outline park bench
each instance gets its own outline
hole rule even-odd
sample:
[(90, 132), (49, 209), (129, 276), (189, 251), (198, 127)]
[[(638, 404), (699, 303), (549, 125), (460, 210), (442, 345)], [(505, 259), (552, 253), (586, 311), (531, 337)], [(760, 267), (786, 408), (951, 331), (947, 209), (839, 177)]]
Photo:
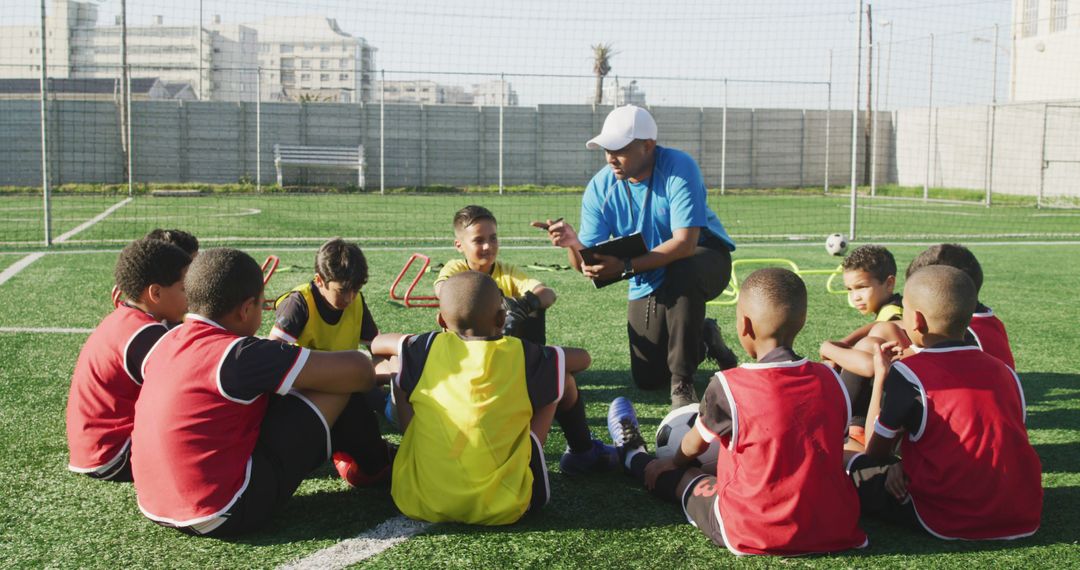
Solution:
[(274, 162), (279, 186), (283, 186), (283, 166), (292, 166), (310, 168), (333, 168), (354, 169), (358, 170), (358, 186), (362, 189), (365, 185), (365, 169), (364, 150), (362, 145), (354, 147), (338, 147), (274, 144)]

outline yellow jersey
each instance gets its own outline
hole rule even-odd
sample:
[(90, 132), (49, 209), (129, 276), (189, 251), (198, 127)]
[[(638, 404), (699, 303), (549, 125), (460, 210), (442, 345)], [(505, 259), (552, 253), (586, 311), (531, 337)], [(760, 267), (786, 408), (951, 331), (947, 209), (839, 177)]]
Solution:
[[(517, 266), (499, 261), (495, 261), (490, 275), (496, 282), (504, 296), (512, 298), (522, 297), (526, 291), (531, 291), (538, 286), (543, 285), (540, 281), (529, 277)], [(455, 259), (446, 263), (437, 276), (435, 283), (437, 284), (456, 274), (470, 270), (467, 261), (463, 259)]]
[(312, 282), (308, 282), (279, 297), (275, 302), (275, 309), (293, 292), (298, 292), (307, 306), (307, 320), (302, 331), (296, 338), (294, 344), (305, 348), (328, 351), (349, 350), (358, 350), (364, 318), (364, 304), (362, 294), (358, 292), (356, 299), (346, 308), (338, 322), (332, 325), (324, 321), (317, 308), (312, 287)]
[(561, 398), (564, 379), (562, 349), (535, 345), (507, 335), (493, 340), (466, 340), (451, 332), (435, 332), (411, 337), (401, 352), (402, 371), (394, 380), (413, 408), (413, 417), (407, 427), (393, 465), (391, 493), (398, 509), (411, 518), (434, 522), (457, 522), (485, 525), (503, 525), (518, 521), (530, 505), (534, 475), (529, 467), (532, 451), (530, 424), (534, 410)]

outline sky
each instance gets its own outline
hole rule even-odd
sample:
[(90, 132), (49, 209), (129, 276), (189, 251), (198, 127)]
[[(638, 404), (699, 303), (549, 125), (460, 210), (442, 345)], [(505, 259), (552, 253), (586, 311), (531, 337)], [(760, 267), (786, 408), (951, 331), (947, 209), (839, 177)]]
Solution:
[[(381, 0), (202, 0), (205, 22), (218, 13), (224, 22), (249, 23), (268, 17), (315, 15), (335, 18), (344, 31), (364, 38), (377, 49), (376, 65), (390, 79), (430, 78), (443, 83), (467, 85), (506, 74), (524, 105), (588, 102), (593, 89), (591, 45), (610, 42), (615, 51), (610, 79), (624, 85), (634, 79), (650, 105), (709, 107), (724, 105), (754, 107), (850, 108), (854, 99), (858, 2), (850, 0), (721, 0), (661, 1)], [(1007, 91), (1011, 5), (1010, 0), (881, 0), (872, 4), (876, 70), (872, 71), (878, 108), (923, 107), (932, 96), (935, 106), (989, 102), (994, 90), (994, 24), (999, 24), (998, 95)], [(199, 0), (128, 0), (129, 25), (148, 25), (157, 14), (168, 24), (193, 26), (198, 20)], [(38, 11), (37, 0), (5, 0), (0, 25), (32, 22)], [(119, 0), (99, 1), (100, 23), (109, 25), (120, 8)], [(930, 33), (935, 34), (933, 94), (930, 90)], [(858, 68), (865, 83), (866, 61)], [(865, 106), (865, 84), (860, 91)]]

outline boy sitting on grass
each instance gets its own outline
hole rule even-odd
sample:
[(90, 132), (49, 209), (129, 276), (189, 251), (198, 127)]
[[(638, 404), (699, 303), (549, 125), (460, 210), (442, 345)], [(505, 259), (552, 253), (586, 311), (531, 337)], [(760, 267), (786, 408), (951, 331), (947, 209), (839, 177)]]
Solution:
[[(843, 384), (831, 368), (798, 356), (791, 348), (806, 319), (807, 297), (805, 285), (797, 275), (787, 269), (771, 268), (755, 271), (743, 283), (736, 309), (736, 329), (741, 345), (756, 362), (716, 373), (705, 392), (694, 428), (686, 433), (674, 457), (659, 460), (647, 453), (632, 404), (621, 396), (611, 403), (607, 424), (627, 472), (660, 498), (680, 503), (689, 521), (719, 546), (725, 546), (736, 555), (759, 554), (789, 556), (866, 547), (867, 537), (858, 525), (857, 494), (844, 472), (844, 434), (851, 414)], [(715, 474), (705, 474), (695, 460), (717, 439), (721, 444)]]
[(902, 297), (894, 292), (897, 270), (894, 255), (884, 247), (875, 245), (863, 245), (851, 252), (842, 262), (843, 280), (852, 305), (861, 313), (874, 316), (874, 321), (857, 329), (841, 340), (823, 342), (819, 351), (823, 362), (838, 368), (851, 399), (852, 415), (849, 433), (849, 449), (861, 450), (865, 440), (864, 428), (873, 372), (873, 352), (880, 343), (891, 340), (902, 340), (902, 330), (894, 323), (902, 317)]
[(543, 346), (546, 342), (546, 329), (545, 312), (556, 302), (556, 293), (539, 281), (529, 277), (517, 266), (497, 260), (498, 250), (497, 222), (491, 211), (481, 206), (469, 205), (456, 212), (453, 221), (456, 248), (465, 258), (448, 261), (437, 277), (434, 287), (436, 296), (441, 299), (442, 284), (452, 275), (471, 270), (491, 276), (497, 284), (503, 296), (503, 306), (507, 314), (506, 323), (503, 328), (503, 334), (515, 336)]
[[(275, 322), (268, 338), (311, 349), (328, 351), (357, 350), (363, 345), (369, 345), (380, 332), (361, 291), (368, 279), (368, 267), (366, 259), (359, 247), (340, 238), (334, 238), (323, 244), (316, 253), (314, 278), (278, 298), (275, 304)], [(391, 450), (380, 436), (377, 417), (372, 407), (382, 412), (385, 400), (384, 390), (376, 385), (369, 393), (352, 396), (343, 421), (364, 423), (352, 429), (357, 433), (366, 434), (371, 440), (364, 442), (364, 449), (381, 450), (357, 458), (343, 451), (334, 452), (334, 465), (343, 478), (353, 486), (368, 486), (385, 480), (390, 474)], [(390, 363), (375, 358), (377, 379), (389, 380)]]
[[(865, 454), (853, 454), (847, 467), (858, 489), (862, 512), (925, 530), (938, 538), (975, 540), (1017, 538), (1031, 535), (1039, 528), (1043, 496), (1040, 460), (1028, 439), (1023, 389), (1014, 371), (999, 360), (964, 341), (965, 332), (976, 305), (976, 287), (968, 276), (953, 267), (933, 265), (915, 271), (905, 285), (903, 327), (919, 353), (894, 361), (903, 349), (895, 342), (884, 343), (874, 355), (875, 375), (866, 428), (868, 439)], [(893, 455), (898, 441), (903, 461)]]
[[(984, 351), (1000, 360), (1014, 370), (1017, 369), (1004, 324), (991, 309), (977, 300), (975, 310), (968, 328), (969, 340)], [(944, 265), (954, 267), (961, 270), (971, 278), (975, 286), (977, 297), (983, 283), (983, 272), (977, 259), (970, 250), (960, 244), (941, 244), (932, 246), (921, 253), (911, 262), (906, 273), (908, 277), (923, 267), (933, 265)]]
[(66, 415), (70, 470), (97, 479), (131, 482), (130, 448), (136, 401), (143, 383), (141, 366), (149, 350), (168, 330), (164, 322), (179, 322), (188, 308), (183, 279), (192, 258), (180, 248), (160, 240), (143, 238), (126, 246), (119, 255), (114, 272), (115, 283), (127, 301), (122, 302), (94, 329), (81, 349), (71, 382)]
[(214, 249), (201, 253), (192, 264), (187, 280), (190, 311), (182, 324), (165, 334), (144, 360), (143, 377), (147, 380), (137, 403), (132, 441), (132, 465), (139, 508), (151, 521), (195, 535), (226, 535), (249, 531), (267, 522), (274, 510), (289, 498), (308, 474), (329, 459), (333, 450), (344, 450), (356, 457), (382, 450), (364, 449), (364, 435), (355, 433), (339, 421), (352, 394), (370, 389), (374, 384), (374, 369), (368, 356), (356, 351), (322, 352), (253, 336), (262, 323), (263, 275), (260, 266), (248, 255), (235, 249)]
[(550, 494), (543, 447), (553, 419), (561, 425), (569, 447), (559, 463), (566, 474), (606, 471), (617, 466), (616, 450), (591, 437), (582, 400), (572, 376), (590, 365), (589, 353), (580, 349), (538, 346), (528, 341), (500, 334), (506, 317), (496, 281), (481, 273), (469, 271), (450, 276), (442, 285), (438, 322), (448, 330), (411, 336), (381, 334), (374, 344), (375, 353), (400, 356), (401, 368), (392, 385), (404, 437), (394, 462), (391, 492), (396, 505), (407, 517), (434, 522), (449, 521), (485, 525), (513, 524), (526, 513), (545, 506)]

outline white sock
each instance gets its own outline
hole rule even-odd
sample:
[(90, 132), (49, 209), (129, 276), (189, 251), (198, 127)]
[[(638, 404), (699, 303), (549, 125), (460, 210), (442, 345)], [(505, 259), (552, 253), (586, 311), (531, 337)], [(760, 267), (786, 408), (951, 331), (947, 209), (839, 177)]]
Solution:
[(645, 453), (645, 447), (638, 447), (627, 452), (625, 457), (624, 464), (627, 470), (631, 469), (631, 463), (634, 456), (640, 453)]

